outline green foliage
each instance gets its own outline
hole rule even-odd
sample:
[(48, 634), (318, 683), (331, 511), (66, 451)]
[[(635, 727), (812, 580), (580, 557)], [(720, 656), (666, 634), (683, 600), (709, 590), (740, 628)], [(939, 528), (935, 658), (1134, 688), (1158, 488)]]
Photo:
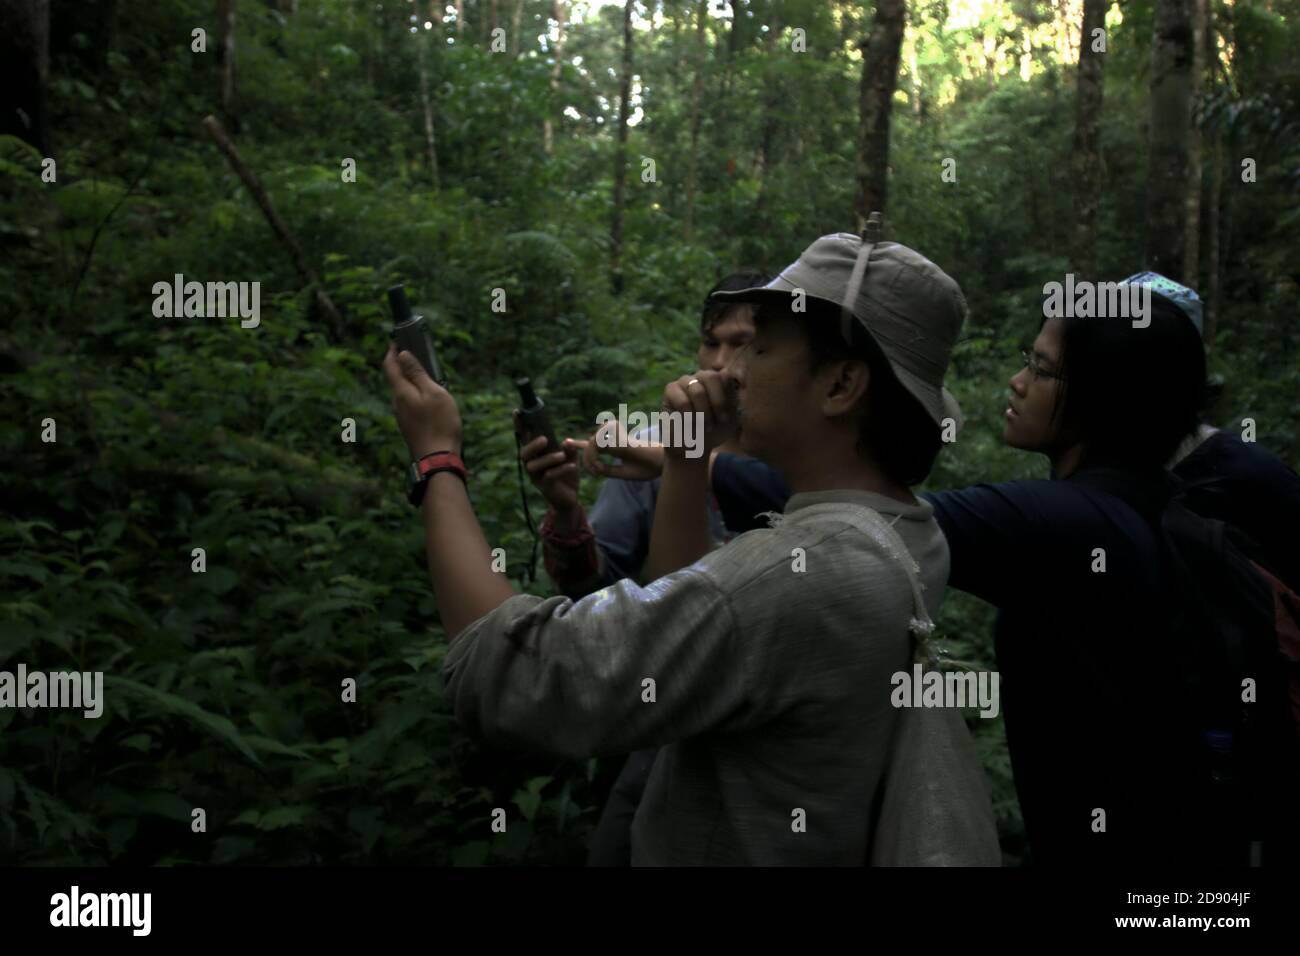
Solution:
[[(0, 137), (0, 375), (3, 520), (0, 524), (0, 664), (108, 672), (104, 716), (0, 709), (0, 861), (24, 863), (578, 863), (619, 761), (562, 762), (492, 752), (459, 730), (441, 695), (437, 671), (447, 648), (424, 567), (422, 528), (401, 495), (403, 451), (379, 363), (386, 347), (384, 288), (400, 281), (433, 327), (464, 416), (474, 504), (489, 542), (506, 550), (509, 575), (519, 589), (547, 594), (547, 582), (524, 580), (532, 542), (520, 511), (510, 376), (537, 380), (562, 434), (585, 435), (602, 409), (656, 407), (664, 383), (691, 369), (701, 295), (722, 274), (743, 265), (780, 269), (815, 236), (852, 227), (861, 40), (871, 12), (860, 5), (752, 0), (731, 20), (710, 16), (699, 48), (692, 4), (665, 4), (660, 28), (635, 31), (640, 122), (629, 131), (622, 296), (609, 292), (610, 204), (622, 18), (613, 6), (569, 26), (554, 91), (547, 0), (523, 4), (519, 56), (487, 50), (484, 4), (467, 3), (467, 30), (411, 34), (406, 5), (323, 0), (286, 17), (268, 4), (240, 5), (237, 42), (239, 131), (230, 130), (345, 319), (341, 336), (328, 330), (283, 245), (198, 123), (216, 107), (213, 5), (192, 0), (119, 0), (113, 24), (55, 19), (49, 102), (59, 180), (41, 182), (39, 150), (12, 136)], [(1066, 271), (1075, 77), (1040, 43), (1028, 79), (994, 68), (1019, 56), (1020, 24), (1052, 22), (1042, 2), (988, 11), (983, 23), (947, 30), (944, 4), (912, 4), (914, 61), (904, 58), (894, 112), (887, 235), (921, 249), (961, 281), (973, 310), (951, 376), (967, 424), (930, 479), (934, 488), (1044, 474), (1044, 463), (1000, 446), (1000, 414), (1017, 347), (1035, 334), (1043, 276)], [(1295, 2), (1232, 5), (1230, 80), (1203, 100), (1201, 126), (1226, 141), (1224, 306), (1210, 363), (1227, 384), (1216, 421), (1257, 420), (1260, 441), (1294, 463), (1300, 454), (1297, 251), (1300, 246), (1300, 85)], [(1140, 269), (1151, 4), (1127, 4), (1107, 55), (1099, 261), (1116, 278)], [(153, 286), (178, 274), (201, 281), (260, 281), (261, 325), (152, 316)], [(1000, 721), (973, 721), (1008, 856), (1020, 857), (1023, 841)], [(992, 666), (991, 608), (953, 593), (938, 622), (954, 659)], [(423, 43), (439, 166), (437, 189), (428, 167), (419, 75)], [(1231, 175), (1244, 155), (1260, 161), (1256, 185)], [(502, 807), (512, 821), (503, 839), (490, 834), (491, 810)], [(190, 53), (194, 25), (208, 29), (209, 54)], [(790, 50), (793, 28), (807, 31), (807, 55)], [(693, 232), (683, 228), (694, 160)], [(40, 441), (43, 419), (56, 420), (58, 443)], [(193, 809), (206, 810), (207, 835), (191, 832)], [(343, 418), (356, 422), (357, 443), (340, 442)], [(656, 160), (657, 181), (641, 181), (642, 157)], [(939, 178), (945, 157), (956, 159), (956, 183)], [(192, 572), (193, 548), (205, 548), (207, 572)], [(346, 678), (357, 681), (357, 703), (340, 699)], [(553, 153), (542, 151), (543, 120), (554, 129)]]

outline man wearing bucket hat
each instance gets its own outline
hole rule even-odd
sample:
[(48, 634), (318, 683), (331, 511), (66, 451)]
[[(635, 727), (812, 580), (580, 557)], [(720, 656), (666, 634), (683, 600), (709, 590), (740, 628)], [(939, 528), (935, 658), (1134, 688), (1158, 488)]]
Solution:
[[(956, 709), (911, 710), (894, 703), (897, 674), (911, 675), (944, 591), (948, 553), (929, 506), (913, 498), (906, 484), (934, 458), (930, 440), (901, 454), (881, 442), (893, 433), (891, 410), (937, 432), (956, 407), (944, 400), (941, 381), (965, 308), (958, 286), (925, 258), (902, 247), (839, 235), (818, 240), (786, 275), (815, 285), (808, 314), (776, 309), (771, 292), (793, 303), (798, 288), (766, 290), (765, 316), (742, 360), (718, 373), (703, 371), (665, 388), (665, 407), (702, 414), (706, 454), (694, 460), (668, 448), (655, 534), (664, 495), (694, 488), (694, 504), (704, 507), (708, 451), (734, 433), (788, 471), (796, 492), (781, 518), (644, 587), (626, 578), (581, 600), (516, 594), (492, 564), (459, 475), (434, 474), (423, 505), (431, 575), (451, 645), (443, 665), (447, 697), (461, 723), (489, 740), (563, 756), (584, 757), (661, 746), (632, 829), (632, 865), (735, 864), (997, 864), (1000, 860), (987, 790), (969, 735)], [(460, 446), (460, 423), (454, 400), (413, 363), (390, 352), (385, 362), (402, 431), (413, 453)], [(836, 345), (842, 326), (832, 304), (847, 301), (851, 342)], [(861, 323), (870, 306), (882, 309), (881, 342)]]
[(713, 294), (719, 301), (746, 301), (791, 306), (800, 292), (838, 311), (840, 336), (846, 344), (865, 331), (868, 339), (879, 347), (898, 380), (938, 426), (960, 414), (955, 398), (943, 387), (943, 378), (967, 307), (958, 284), (923, 255), (898, 243), (878, 240), (878, 214), (869, 225), (865, 242), (854, 234), (838, 233), (817, 239), (801, 256), (764, 287)]
[[(1191, 510), (1226, 520), (1252, 533), (1279, 570), (1293, 560), (1300, 486), (1291, 470), (1256, 445), (1201, 427), (1168, 462), (1180, 482), (1165, 481), (1162, 465), (1193, 422), (1204, 371), (1204, 351), (1186, 323), (1200, 330), (1200, 301), (1193, 291), (1153, 272), (1123, 280), (1152, 287), (1154, 310), (1147, 327), (1081, 321), (1074, 329), (1077, 354), (1067, 349), (1059, 318), (1045, 323), (1031, 357), (1011, 381), (1013, 392), (1004, 439), (1009, 445), (1050, 455), (1056, 480), (1008, 482), (926, 494), (951, 546), (951, 586), (974, 593), (1000, 609), (994, 642), (1004, 680), (1008, 742), (1033, 860), (1051, 865), (1234, 858), (1241, 842), (1219, 829), (1225, 821), (1204, 816), (1189, 757), (1171, 745), (1168, 661), (1161, 656), (1179, 601), (1164, 591), (1161, 557), (1149, 524), (1172, 489), (1181, 487)], [(783, 505), (789, 492), (780, 474), (760, 463), (723, 455), (714, 469), (713, 487), (730, 527), (756, 527), (756, 513)], [(1129, 430), (1128, 441), (1097, 445), (1110, 452), (1094, 462), (1071, 446), (1042, 441), (1059, 420), (1052, 398), (1067, 378), (1076, 389), (1075, 404), (1096, 404), (1086, 440), (1101, 438), (1100, 426)], [(1055, 674), (1067, 674), (1087, 707), (1064, 707)]]
[[(829, 382), (819, 392), (815, 373), (808, 382), (783, 380), (799, 397), (801, 408), (785, 399), (770, 409), (747, 400), (748, 370), (765, 370), (771, 363), (758, 339), (751, 343), (745, 356), (720, 375), (685, 376), (665, 392), (665, 409), (685, 412), (706, 410), (709, 398), (719, 402), (727, 385), (739, 392), (739, 447), (764, 470), (777, 469), (795, 483), (791, 470), (807, 473), (815, 488), (827, 472), (838, 474), (865, 452), (875, 466), (864, 489), (910, 503), (916, 502), (907, 487), (925, 479), (941, 446), (945, 428), (954, 433), (962, 421), (958, 403), (943, 386), (943, 376), (967, 308), (959, 286), (936, 265), (909, 247), (879, 239), (879, 216), (873, 215), (863, 239), (845, 232), (820, 237), (774, 279), (761, 287), (713, 294), (721, 302), (750, 302), (757, 306), (756, 326), (767, 325), (770, 337), (783, 342), (799, 330), (806, 339), (808, 365), (823, 378), (832, 373), (861, 376), (859, 381)], [(688, 564), (710, 546), (702, 534), (685, 532), (696, 525), (695, 489), (664, 481), (658, 508), (671, 532), (652, 539), (649, 567), (662, 573)], [(824, 449), (847, 447), (840, 461), (827, 463)], [(857, 439), (844, 447), (844, 437)], [(685, 472), (695, 478), (698, 468)]]

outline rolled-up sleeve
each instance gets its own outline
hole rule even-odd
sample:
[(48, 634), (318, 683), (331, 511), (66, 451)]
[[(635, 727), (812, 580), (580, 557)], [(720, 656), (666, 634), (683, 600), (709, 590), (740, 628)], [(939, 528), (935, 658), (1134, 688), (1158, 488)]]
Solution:
[(568, 598), (516, 595), (474, 623), (452, 642), (443, 664), (444, 690), (457, 718), (468, 730), (495, 744), (575, 758), (624, 753), (692, 736), (707, 730), (740, 727), (757, 712), (733, 611), (726, 595), (708, 575), (693, 566), (642, 587), (627, 578), (575, 602)]

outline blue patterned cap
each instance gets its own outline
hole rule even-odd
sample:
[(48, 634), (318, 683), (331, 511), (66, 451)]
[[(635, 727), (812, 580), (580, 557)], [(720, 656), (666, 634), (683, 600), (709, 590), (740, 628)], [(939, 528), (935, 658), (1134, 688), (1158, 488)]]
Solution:
[(1143, 285), (1150, 286), (1152, 292), (1160, 295), (1181, 309), (1193, 323), (1199, 334), (1203, 334), (1202, 301), (1194, 290), (1155, 272), (1148, 271), (1130, 276), (1122, 281), (1120, 285)]

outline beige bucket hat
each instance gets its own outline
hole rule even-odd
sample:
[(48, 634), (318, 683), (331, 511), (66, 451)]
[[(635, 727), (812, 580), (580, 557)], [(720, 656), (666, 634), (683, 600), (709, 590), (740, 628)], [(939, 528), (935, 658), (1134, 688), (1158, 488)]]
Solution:
[(849, 341), (849, 322), (856, 320), (880, 347), (897, 379), (939, 427), (950, 417), (960, 429), (962, 418), (959, 405), (942, 383), (968, 306), (958, 284), (939, 267), (915, 250), (897, 243), (877, 240), (879, 218), (874, 213), (863, 238), (848, 232), (818, 237), (797, 259), (765, 286), (713, 294), (712, 300), (758, 302), (778, 300), (788, 305), (796, 292), (841, 310), (843, 336)]

